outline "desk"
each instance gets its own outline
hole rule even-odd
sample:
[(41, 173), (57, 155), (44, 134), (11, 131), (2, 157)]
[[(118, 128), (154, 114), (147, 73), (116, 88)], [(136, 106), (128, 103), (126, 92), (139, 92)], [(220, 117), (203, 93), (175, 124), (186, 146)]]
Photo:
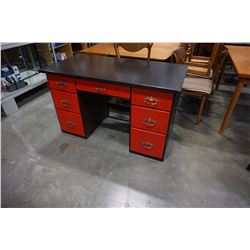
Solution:
[(40, 70), (47, 74), (54, 104), (62, 131), (83, 137), (87, 139), (94, 131), (97, 126), (107, 117), (109, 111), (107, 107), (107, 102), (110, 97), (117, 97), (129, 100), (130, 114), (130, 132), (129, 136), (130, 140), (129, 147), (130, 152), (146, 156), (160, 160), (164, 159), (166, 144), (172, 126), (177, 103), (180, 94), (187, 69), (187, 65), (181, 65), (163, 62), (151, 62), (140, 60), (79, 54), (64, 61), (46, 67)]
[(247, 84), (250, 85), (250, 46), (226, 46), (228, 50), (229, 55), (233, 63), (237, 73), (239, 77), (239, 80), (236, 87), (232, 98), (227, 110), (220, 128), (219, 131), (220, 134), (223, 134), (226, 126), (229, 120), (236, 105), (243, 87)]
[[(179, 48), (179, 43), (153, 43), (153, 46), (152, 46), (150, 59), (152, 60), (161, 61), (165, 61), (171, 56), (173, 51)], [(116, 55), (113, 44), (111, 43), (101, 43), (88, 48), (81, 51), (81, 53), (87, 54), (91, 54), (109, 56), (116, 56)], [(125, 57), (139, 59), (147, 59), (147, 49), (145, 48), (137, 52), (129, 52), (120, 47), (119, 49), (121, 57)]]

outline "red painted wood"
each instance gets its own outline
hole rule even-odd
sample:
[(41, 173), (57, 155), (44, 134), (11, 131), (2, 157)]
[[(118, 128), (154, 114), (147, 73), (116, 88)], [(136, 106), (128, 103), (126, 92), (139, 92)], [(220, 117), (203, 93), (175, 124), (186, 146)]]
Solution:
[(84, 80), (76, 79), (76, 86), (77, 90), (79, 90), (96, 93), (101, 94), (118, 97), (123, 98), (130, 99), (130, 87), (122, 86), (118, 84), (111, 84), (94, 81), (88, 80)]
[(85, 134), (82, 120), (81, 115), (74, 113), (69, 112), (60, 110), (55, 111), (57, 112), (58, 117), (61, 127), (62, 130), (65, 131), (78, 135), (83, 136), (85, 136)]
[(69, 92), (76, 93), (76, 90), (74, 78), (67, 77), (54, 75), (48, 75), (49, 85), (51, 89), (59, 90)]
[(78, 98), (76, 94), (60, 91), (55, 90), (51, 90), (52, 97), (55, 105), (56, 109), (59, 109), (72, 112), (79, 113), (80, 113), (79, 105), (78, 102)]
[(139, 128), (150, 131), (166, 134), (168, 126), (170, 114), (170, 112), (157, 110), (143, 107), (136, 106), (132, 105), (131, 114), (131, 126), (134, 127)]
[(160, 159), (162, 159), (165, 141), (166, 136), (164, 135), (153, 132), (146, 131), (141, 129), (133, 128), (131, 128), (130, 143), (130, 149), (131, 151), (150, 156)]
[(165, 92), (139, 88), (132, 88), (132, 104), (146, 107), (150, 107), (150, 108), (163, 110), (167, 111), (171, 111), (173, 98), (173, 94), (169, 92), (163, 91)]

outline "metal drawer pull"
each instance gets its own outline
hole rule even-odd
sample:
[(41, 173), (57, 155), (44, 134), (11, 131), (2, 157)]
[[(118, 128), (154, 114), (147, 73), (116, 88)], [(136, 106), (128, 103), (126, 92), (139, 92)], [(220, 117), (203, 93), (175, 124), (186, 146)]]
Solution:
[(71, 121), (68, 121), (66, 122), (68, 127), (73, 128), (77, 127), (76, 126), (76, 123)]
[(156, 98), (152, 96), (145, 96), (144, 98), (144, 102), (147, 104), (153, 105), (157, 105), (159, 103), (159, 99)]
[(96, 90), (102, 92), (102, 91), (106, 91), (107, 89), (106, 88), (96, 87), (95, 88)]
[(62, 106), (66, 107), (70, 107), (70, 103), (71, 104), (69, 100), (64, 99), (62, 100), (61, 101)]
[(143, 122), (147, 127), (154, 127), (157, 123), (157, 121), (150, 118), (145, 118), (144, 117)]
[(67, 83), (63, 82), (57, 82), (58, 87), (61, 88), (66, 88), (67, 87)]
[(152, 143), (144, 141), (142, 141), (141, 144), (142, 147), (149, 150), (153, 148), (154, 145)]

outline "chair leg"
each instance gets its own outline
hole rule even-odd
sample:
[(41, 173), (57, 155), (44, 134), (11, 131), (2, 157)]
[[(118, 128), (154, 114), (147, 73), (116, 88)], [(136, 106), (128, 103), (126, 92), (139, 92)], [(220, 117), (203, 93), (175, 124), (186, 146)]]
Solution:
[(220, 76), (216, 83), (215, 88), (215, 90), (218, 90), (221, 78)]
[(206, 97), (203, 111), (207, 108), (208, 104), (208, 95), (206, 95)]
[(198, 113), (196, 117), (196, 124), (197, 126), (200, 122), (201, 116), (204, 109), (204, 107), (207, 95), (203, 95), (201, 100)]

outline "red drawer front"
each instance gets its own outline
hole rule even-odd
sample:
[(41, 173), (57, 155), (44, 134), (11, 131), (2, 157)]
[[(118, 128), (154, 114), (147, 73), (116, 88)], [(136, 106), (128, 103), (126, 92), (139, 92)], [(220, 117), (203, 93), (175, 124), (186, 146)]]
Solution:
[(164, 134), (166, 134), (168, 126), (170, 114), (170, 112), (163, 111), (147, 108), (135, 106), (132, 105), (131, 116), (131, 126), (134, 127), (143, 129), (147, 130)]
[(81, 115), (74, 113), (69, 112), (60, 110), (57, 110), (57, 113), (58, 117), (61, 127), (62, 130), (65, 131), (82, 136), (86, 135), (85, 134), (81, 117)]
[(152, 90), (137, 88), (132, 88), (132, 104), (157, 109), (168, 111), (171, 111), (173, 96), (173, 94), (168, 92), (164, 92)]
[(78, 80), (77, 78), (76, 83), (76, 88), (79, 90), (96, 93), (101, 94), (118, 97), (129, 99), (130, 99), (130, 88), (128, 87), (123, 86), (114, 84), (110, 84), (98, 82), (87, 80)]
[(49, 85), (51, 89), (59, 90), (69, 92), (76, 93), (76, 89), (74, 79), (69, 77), (60, 76), (56, 75), (48, 75)]
[(65, 92), (55, 90), (51, 90), (51, 92), (55, 106), (58, 109), (79, 113), (80, 113), (80, 111), (78, 103), (78, 98), (76, 94)]
[(150, 156), (160, 159), (164, 158), (163, 157), (163, 155), (165, 140), (166, 136), (164, 135), (135, 128), (131, 128), (130, 149), (132, 151)]

